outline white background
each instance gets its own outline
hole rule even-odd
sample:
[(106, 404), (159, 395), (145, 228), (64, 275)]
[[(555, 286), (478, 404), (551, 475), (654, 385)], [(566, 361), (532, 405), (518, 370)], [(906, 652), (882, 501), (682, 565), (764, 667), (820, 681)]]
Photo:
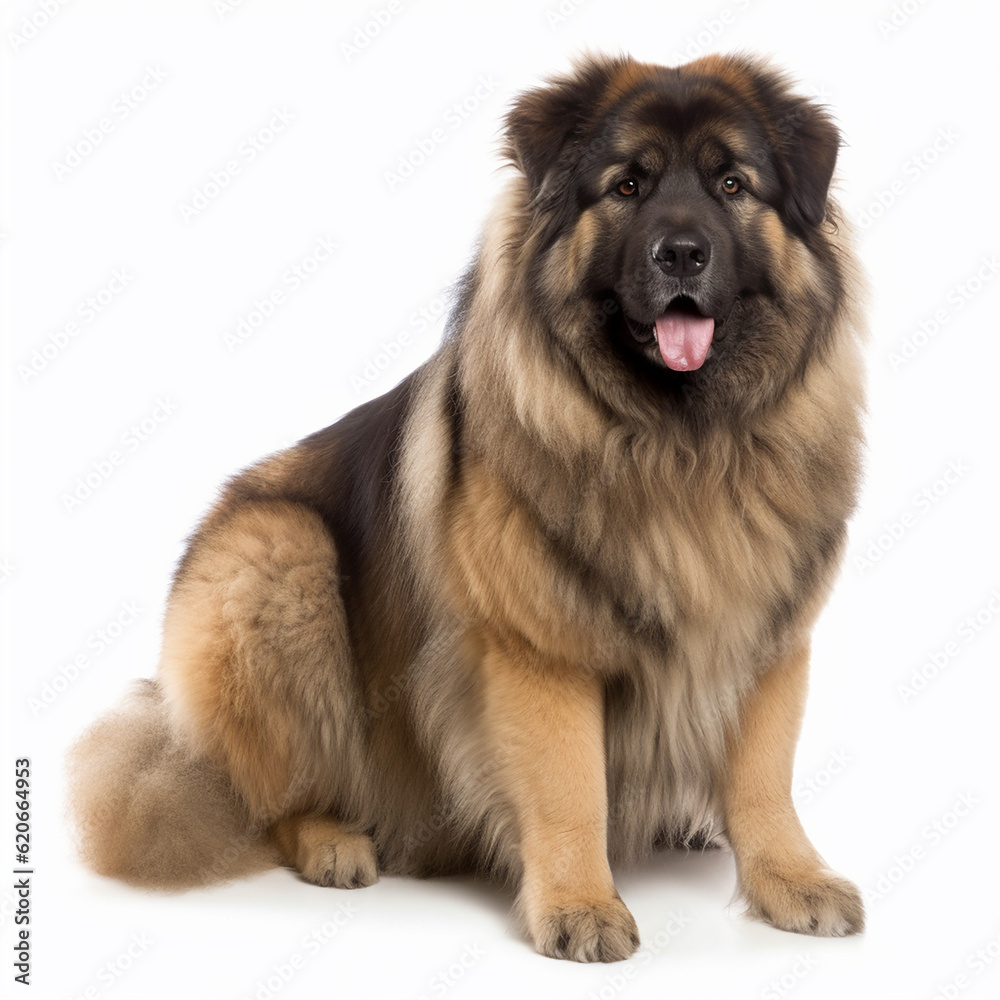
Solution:
[[(13, 758), (32, 758), (33, 982), (29, 996), (380, 997), (874, 997), (995, 996), (1000, 976), (997, 893), (997, 418), (997, 5), (971, 2), (579, 2), (510, 2), (496, 5), (407, 0), (362, 50), (344, 51), (381, 3), (244, 2), (224, 16), (213, 0), (71, 1), (28, 39), (24, 17), (45, 21), (38, 1), (2, 4), (3, 202), (0, 212), (4, 345), (4, 464), (0, 567), (6, 702), (11, 719), (0, 769), (10, 802), (0, 813), (0, 869), (13, 868)], [(135, 678), (154, 672), (168, 579), (186, 537), (226, 476), (388, 389), (435, 349), (442, 323), (422, 328), (418, 311), (440, 312), (498, 186), (497, 125), (513, 94), (566, 67), (580, 49), (623, 50), (658, 63), (740, 48), (772, 56), (832, 107), (848, 141), (840, 162), (840, 197), (861, 228), (861, 252), (872, 282), (868, 472), (841, 580), (815, 636), (814, 681), (798, 757), (797, 802), (819, 851), (870, 895), (868, 933), (852, 940), (818, 940), (780, 932), (740, 917), (730, 855), (660, 855), (617, 879), (644, 936), (641, 955), (623, 966), (584, 966), (541, 959), (510, 925), (505, 891), (470, 880), (387, 880), (354, 894), (304, 885), (284, 870), (228, 886), (176, 895), (145, 894), (89, 874), (75, 861), (64, 815), (64, 747)], [(286, 298), (237, 350), (223, 339), (275, 288)], [(411, 176), (392, 187), (386, 176), (438, 127), (445, 137)], [(321, 237), (338, 247), (297, 290), (281, 283), (284, 272), (306, 261)], [(241, 171), (188, 222), (180, 210), (235, 158)], [(0, 889), (4, 992), (12, 979), (12, 890)], [(65, 497), (116, 450), (123, 460), (72, 510)], [(251, 161), (242, 146), (280, 111), (292, 121)], [(111, 130), (71, 170), (56, 170), (74, 148), (106, 117)], [(129, 281), (88, 323), (86, 303), (119, 273)], [(100, 631), (118, 620), (115, 641), (98, 652)], [(370, 384), (351, 383), (371, 363), (384, 365)], [(78, 330), (61, 351), (52, 346), (73, 320)]]

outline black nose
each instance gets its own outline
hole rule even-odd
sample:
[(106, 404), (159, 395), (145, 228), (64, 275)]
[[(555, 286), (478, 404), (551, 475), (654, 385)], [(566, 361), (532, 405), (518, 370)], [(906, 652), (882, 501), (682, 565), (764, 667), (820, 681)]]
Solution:
[(687, 277), (696, 275), (704, 271), (710, 261), (711, 249), (708, 240), (700, 234), (692, 233), (682, 233), (669, 237), (665, 237), (655, 242), (652, 248), (652, 256), (657, 264), (666, 274), (676, 277)]

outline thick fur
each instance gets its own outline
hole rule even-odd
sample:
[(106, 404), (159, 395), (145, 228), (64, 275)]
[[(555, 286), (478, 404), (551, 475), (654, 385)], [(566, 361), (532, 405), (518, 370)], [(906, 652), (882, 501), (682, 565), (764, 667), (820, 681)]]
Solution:
[[(191, 541), (170, 594), (159, 678), (120, 713), (100, 722), (75, 749), (75, 806), (87, 861), (98, 871), (140, 884), (195, 884), (260, 866), (270, 843), (310, 881), (346, 887), (370, 884), (380, 872), (421, 875), (478, 868), (516, 881), (520, 915), (540, 952), (582, 960), (621, 960), (638, 945), (636, 925), (615, 891), (609, 865), (636, 861), (658, 844), (732, 843), (750, 912), (791, 931), (850, 934), (864, 923), (857, 889), (827, 871), (798, 824), (790, 798), (791, 768), (806, 686), (809, 632), (835, 575), (855, 498), (860, 445), (857, 281), (845, 226), (828, 192), (840, 136), (822, 109), (794, 95), (782, 75), (753, 59), (709, 57), (675, 70), (620, 59), (586, 58), (571, 75), (520, 96), (507, 118), (507, 153), (517, 171), (487, 225), (442, 349), (391, 392), (234, 478)], [(657, 358), (652, 321), (679, 292), (717, 318), (713, 355), (695, 372), (669, 371)], [(648, 240), (693, 225), (715, 249), (703, 278), (666, 277), (649, 261)], [(741, 190), (723, 194), (719, 179), (736, 176)]]
[(80, 846), (92, 868), (143, 887), (182, 888), (221, 881), (272, 868), (281, 857), (264, 835), (267, 829), (252, 819), (225, 772), (189, 746), (169, 726), (159, 686), (153, 681), (141, 681), (118, 708), (93, 726), (78, 743), (71, 758), (70, 776), (76, 805)]

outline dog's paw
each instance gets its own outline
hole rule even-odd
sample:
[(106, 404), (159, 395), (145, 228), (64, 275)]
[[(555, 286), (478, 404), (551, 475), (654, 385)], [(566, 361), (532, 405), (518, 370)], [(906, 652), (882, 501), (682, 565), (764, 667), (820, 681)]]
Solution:
[(635, 952), (639, 944), (639, 936), (634, 918), (619, 898), (615, 897), (600, 903), (568, 902), (549, 908), (528, 923), (537, 950), (546, 956), (582, 962), (614, 962), (626, 959)]
[(354, 831), (330, 816), (299, 815), (286, 818), (278, 822), (271, 831), (272, 837), (287, 863), (296, 869), (305, 881), (321, 886), (343, 888), (358, 888), (371, 885), (378, 880), (378, 866), (375, 848), (371, 838), (364, 833)]
[(790, 872), (762, 865), (744, 875), (742, 890), (748, 905), (748, 913), (780, 929), (820, 936), (846, 936), (864, 931), (865, 918), (862, 897), (857, 887), (832, 871), (820, 868)]
[(370, 886), (378, 881), (378, 869), (374, 846), (370, 838), (362, 833), (341, 833), (329, 841), (312, 844), (301, 860), (300, 873), (305, 880), (320, 886), (348, 889)]
[(377, 857), (372, 839), (367, 835), (350, 829), (331, 817), (297, 816), (280, 821), (273, 830), (273, 835), (287, 862), (298, 870), (303, 879), (316, 885), (340, 888), (358, 888), (371, 885), (378, 880)]

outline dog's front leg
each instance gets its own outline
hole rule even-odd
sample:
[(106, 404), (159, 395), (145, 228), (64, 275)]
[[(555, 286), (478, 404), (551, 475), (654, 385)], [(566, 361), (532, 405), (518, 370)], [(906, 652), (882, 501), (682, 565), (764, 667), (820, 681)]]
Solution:
[(864, 929), (864, 910), (857, 887), (830, 870), (807, 838), (798, 819), (791, 797), (793, 760), (806, 694), (809, 650), (805, 642), (767, 670), (741, 706), (739, 729), (730, 735), (724, 792), (727, 835), (734, 851), (742, 893), (749, 905), (749, 913), (782, 929), (825, 936), (851, 935)]
[(551, 957), (608, 962), (626, 959), (639, 945), (636, 923), (615, 890), (607, 855), (607, 796), (605, 763), (603, 678), (580, 670), (552, 667), (527, 652), (514, 652), (494, 646), (487, 653), (484, 665), (486, 715), (500, 782), (515, 815), (522, 867), (518, 907), (538, 951)]

